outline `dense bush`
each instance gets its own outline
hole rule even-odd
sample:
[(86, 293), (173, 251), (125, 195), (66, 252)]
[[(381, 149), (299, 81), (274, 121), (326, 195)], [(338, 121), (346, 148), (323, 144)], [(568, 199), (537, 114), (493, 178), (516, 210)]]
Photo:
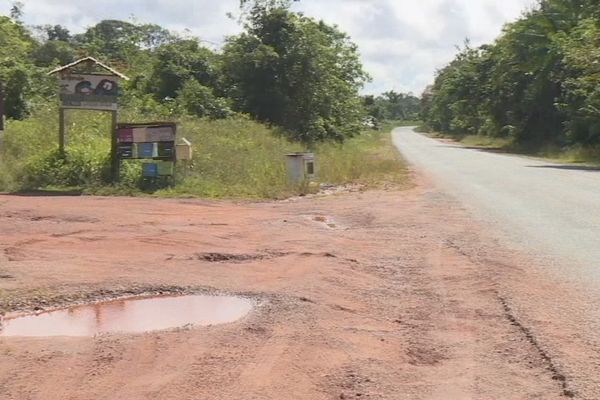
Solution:
[(519, 20), (506, 26), (502, 35), (491, 45), (473, 48), (468, 44), (453, 61), (439, 72), (434, 84), (424, 93), (422, 117), (432, 130), (455, 135), (478, 135), (507, 138), (523, 148), (538, 149), (550, 145), (561, 147), (577, 145), (590, 146), (600, 144), (600, 78), (598, 74), (600, 34), (598, 15), (599, 10), (597, 0), (541, 0), (537, 7), (528, 12)]
[(328, 140), (342, 141), (360, 132), (363, 113), (358, 92), (369, 76), (363, 71), (356, 45), (351, 42), (348, 36), (335, 27), (290, 11), (285, 7), (277, 6), (272, 8), (255, 7), (250, 14), (243, 34), (229, 39), (225, 47), (223, 57), (223, 74), (228, 92), (237, 110), (250, 114), (259, 119), (285, 128), (292, 138), (310, 145), (316, 142)]

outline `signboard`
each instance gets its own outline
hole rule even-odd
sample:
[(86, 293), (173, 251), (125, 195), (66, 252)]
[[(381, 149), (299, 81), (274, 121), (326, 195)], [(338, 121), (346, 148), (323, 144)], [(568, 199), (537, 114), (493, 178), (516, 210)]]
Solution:
[(116, 136), (119, 84), (120, 79), (127, 81), (128, 77), (92, 57), (85, 57), (67, 65), (52, 70), (47, 74), (57, 76), (60, 83), (60, 96), (61, 106), (59, 110), (59, 152), (64, 158), (65, 154), (66, 131), (65, 116), (67, 109), (79, 109), (111, 112), (111, 130), (112, 134), (111, 151), (111, 174), (114, 182), (118, 182), (120, 174), (119, 170), (120, 164), (119, 151), (126, 155), (132, 153), (133, 149), (119, 149), (119, 143)]
[(176, 123), (150, 123), (148, 124), (119, 124), (115, 134), (118, 145), (118, 157), (121, 162), (125, 160), (142, 160), (146, 161), (142, 165), (143, 177), (150, 178), (168, 177), (173, 175), (176, 158)]
[(63, 73), (60, 78), (61, 92), (60, 91), (61, 107), (66, 108), (83, 109), (113, 111), (117, 110), (117, 104), (119, 89), (118, 77), (114, 75), (80, 74), (71, 73)]

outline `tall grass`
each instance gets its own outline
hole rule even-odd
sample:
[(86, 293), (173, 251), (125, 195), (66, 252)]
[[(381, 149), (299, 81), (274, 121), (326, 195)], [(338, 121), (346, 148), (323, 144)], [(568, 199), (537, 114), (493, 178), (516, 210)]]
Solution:
[(349, 140), (343, 144), (326, 143), (318, 146), (317, 151), (320, 162), (320, 181), (336, 184), (341, 183), (357, 183), (372, 188), (395, 186), (397, 187), (404, 186), (408, 183), (408, 169), (406, 163), (394, 147), (388, 130), (377, 131), (369, 130), (356, 137)]
[(58, 156), (58, 110), (52, 107), (38, 109), (35, 116), (22, 121), (8, 121), (0, 157), (0, 190), (9, 191), (45, 187), (50, 185), (69, 186), (89, 186), (100, 185), (107, 177), (109, 161), (110, 137), (109, 133), (110, 125), (109, 119), (104, 113), (80, 112), (76, 115), (70, 113), (67, 117), (67, 139), (69, 147), (68, 157), (64, 160)]
[(461, 143), (467, 146), (479, 147), (486, 148), (503, 149), (507, 149), (511, 147), (513, 142), (510, 138), (503, 138), (493, 137), (478, 135), (467, 135), (460, 140)]
[[(51, 188), (77, 188), (91, 194), (105, 194), (134, 195), (143, 194), (147, 188), (142, 181), (139, 162), (124, 162), (122, 170), (121, 183), (115, 186), (109, 183), (110, 123), (109, 116), (103, 113), (79, 111), (70, 113), (67, 118), (68, 132), (67, 157), (63, 160), (58, 154), (58, 109), (51, 107), (38, 109), (35, 115), (24, 121), (9, 121), (0, 155), (0, 191), (14, 191)], [(194, 160), (178, 163), (177, 174), (173, 185), (160, 189), (153, 188), (152, 193), (159, 196), (189, 196), (219, 198), (280, 198), (306, 192), (308, 186), (289, 183), (285, 162), (285, 153), (305, 150), (301, 145), (288, 141), (278, 130), (253, 121), (242, 115), (223, 120), (211, 120), (186, 117), (179, 120), (179, 137), (185, 137), (193, 143)], [(332, 184), (360, 183), (370, 186), (405, 182), (406, 170), (400, 157), (391, 145), (388, 134), (374, 131), (369, 131), (340, 145), (331, 143), (319, 145), (316, 150), (320, 165), (320, 182)], [(120, 120), (130, 122), (168, 119), (167, 113), (141, 115), (132, 109), (123, 111)]]
[(417, 129), (418, 132), (422, 132), (433, 138), (447, 138), (457, 140), (463, 145), (487, 149), (501, 150), (506, 153), (510, 153), (542, 158), (561, 163), (573, 163), (594, 165), (595, 166), (600, 165), (600, 146), (586, 146), (581, 144), (568, 146), (561, 146), (554, 144), (548, 144), (541, 147), (530, 148), (532, 147), (516, 144), (513, 138), (507, 137), (503, 138), (478, 135), (470, 135), (460, 136), (443, 134), (425, 129), (421, 130)]
[(180, 163), (179, 170), (180, 180), (176, 186), (159, 191), (158, 195), (189, 195), (205, 197), (279, 198), (294, 194), (300, 189), (288, 181), (285, 160), (285, 153), (303, 150), (300, 145), (289, 142), (278, 131), (243, 117), (240, 116), (223, 120), (201, 120), (189, 118), (181, 122), (181, 134), (193, 143), (194, 157), (188, 164)]

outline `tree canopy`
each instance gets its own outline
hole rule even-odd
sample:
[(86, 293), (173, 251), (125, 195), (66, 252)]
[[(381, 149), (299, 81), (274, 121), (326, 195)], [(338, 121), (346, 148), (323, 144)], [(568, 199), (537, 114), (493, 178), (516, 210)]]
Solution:
[(0, 79), (3, 83), (6, 98), (5, 111), (10, 118), (21, 118), (25, 116), (26, 98), (31, 89), (29, 85), (29, 79), (31, 75), (31, 69), (28, 62), (36, 46), (35, 42), (27, 30), (10, 18), (4, 16), (0, 16)]
[(229, 39), (224, 49), (222, 64), (225, 82), (236, 109), (253, 115), (260, 120), (282, 126), (292, 133), (293, 138), (308, 143), (328, 139), (341, 140), (358, 132), (362, 114), (359, 91), (368, 77), (362, 68), (357, 48), (344, 33), (337, 28), (293, 12), (285, 7), (265, 7), (261, 5), (252, 9), (247, 20), (245, 32)]
[(207, 47), (197, 38), (175, 34), (157, 25), (106, 19), (75, 35), (61, 25), (26, 26), (21, 22), (22, 10), (17, 3), (11, 17), (0, 17), (0, 80), (4, 83), (9, 118), (24, 118), (37, 100), (55, 98), (55, 89), (45, 75), (51, 68), (69, 63), (85, 56), (92, 56), (113, 66), (130, 76), (131, 81), (123, 84), (123, 104), (147, 108), (164, 106), (173, 112), (193, 114), (201, 117), (224, 118), (235, 112), (248, 114), (255, 119), (279, 126), (293, 139), (309, 144), (325, 140), (341, 141), (360, 132), (364, 111), (359, 91), (368, 78), (362, 67), (357, 47), (340, 29), (290, 10), (292, 0), (244, 0), (240, 2), (243, 33), (227, 39), (222, 49), (217, 51)]
[(363, 103), (368, 114), (377, 120), (404, 120), (415, 121), (419, 119), (420, 105), (420, 99), (410, 93), (400, 93), (393, 90), (385, 92), (379, 96), (368, 95), (363, 97)]
[(541, 0), (537, 7), (526, 13), (516, 22), (506, 25), (501, 36), (492, 44), (474, 48), (467, 43), (452, 62), (438, 72), (435, 82), (423, 96), (423, 118), (432, 129), (456, 135), (473, 134), (513, 138), (514, 142), (535, 148), (550, 143), (559, 145), (600, 143), (600, 93), (598, 88), (600, 56), (598, 49), (600, 42), (599, 4), (597, 0)]

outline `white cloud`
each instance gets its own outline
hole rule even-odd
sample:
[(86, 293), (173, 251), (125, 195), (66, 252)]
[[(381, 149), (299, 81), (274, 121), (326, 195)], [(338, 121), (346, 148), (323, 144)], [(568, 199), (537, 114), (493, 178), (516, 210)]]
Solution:
[[(435, 71), (451, 60), (456, 51), (455, 46), (460, 44), (468, 37), (475, 46), (492, 41), (501, 31), (502, 26), (507, 22), (515, 19), (528, 7), (534, 4), (535, 0), (421, 0), (301, 0), (294, 8), (308, 15), (339, 26), (359, 45), (365, 66), (374, 79), (365, 90), (375, 93), (391, 89), (420, 93), (426, 85), (432, 81)], [(100, 2), (73, 0), (21, 0), (25, 5), (25, 19), (28, 24), (62, 24), (75, 32), (79, 32), (103, 19), (135, 19), (142, 22), (156, 23), (179, 32), (187, 30), (205, 40), (222, 44), (224, 36), (239, 33), (240, 27), (225, 14), (236, 10), (240, 0), (104, 0)], [(10, 8), (10, 0), (0, 0), (0, 13), (7, 14)]]

